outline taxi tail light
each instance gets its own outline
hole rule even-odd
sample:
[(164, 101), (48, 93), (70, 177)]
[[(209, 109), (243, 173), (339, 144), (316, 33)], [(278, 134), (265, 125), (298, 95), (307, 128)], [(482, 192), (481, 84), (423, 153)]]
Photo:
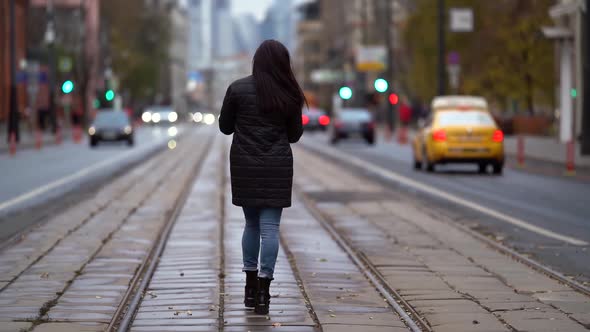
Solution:
[(433, 132), (432, 135), (433, 140), (438, 142), (442, 142), (446, 141), (447, 137), (446, 132), (443, 130), (437, 130)]
[(492, 139), (495, 142), (503, 142), (504, 138), (504, 135), (502, 131), (500, 130), (495, 130), (493, 134)]
[(303, 125), (307, 125), (309, 122), (309, 118), (308, 116), (304, 114), (303, 116), (302, 114), (302, 123)]
[(323, 126), (325, 126), (329, 125), (330, 121), (330, 118), (326, 115), (321, 115), (318, 120), (319, 124)]

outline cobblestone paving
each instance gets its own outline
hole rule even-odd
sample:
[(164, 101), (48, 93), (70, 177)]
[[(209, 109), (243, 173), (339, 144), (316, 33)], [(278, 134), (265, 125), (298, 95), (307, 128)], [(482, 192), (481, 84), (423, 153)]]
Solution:
[(200, 173), (194, 183), (188, 198), (172, 230), (166, 246), (134, 320), (131, 331), (210, 331), (217, 330), (219, 313), (219, 299), (220, 249), (219, 197), (218, 193), (219, 177), (215, 175), (220, 169), (219, 144), (212, 146), (211, 152), (205, 160)]
[[(297, 184), (312, 197), (328, 197), (324, 200), (316, 199), (317, 206), (347, 238), (350, 243), (370, 260), (387, 280), (390, 286), (398, 291), (422, 315), (435, 331), (586, 331), (590, 321), (590, 299), (566, 286), (519, 263), (489, 248), (484, 244), (455, 227), (447, 220), (419, 202), (409, 201), (398, 194), (387, 190), (372, 181), (352, 173), (311, 153), (298, 149), (296, 157)], [(345, 193), (352, 191), (382, 198), (369, 201), (356, 200)]]
[[(179, 145), (179, 149), (164, 152), (101, 190), (95, 199), (82, 203), (80, 212), (71, 209), (24, 236), (21, 241), (0, 254), (0, 261), (7, 261), (10, 266), (1, 272), (7, 282), (0, 293), (0, 324), (5, 327), (23, 322), (25, 330), (46, 331), (102, 331), (110, 321), (137, 268), (149, 249), (165, 217), (182, 188), (182, 179), (189, 177), (190, 167), (204, 150), (204, 146), (199, 148)], [(19, 264), (17, 269), (10, 263), (20, 254), (25, 253), (24, 258), (29, 264)], [(204, 133), (194, 133), (185, 138), (194, 139), (204, 138)], [(188, 158), (184, 157), (188, 151), (196, 151)], [(172, 174), (179, 181), (171, 182)]]

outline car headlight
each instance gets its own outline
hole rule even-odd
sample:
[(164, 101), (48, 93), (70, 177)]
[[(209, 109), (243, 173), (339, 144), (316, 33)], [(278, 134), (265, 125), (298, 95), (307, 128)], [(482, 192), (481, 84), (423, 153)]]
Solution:
[(152, 114), (149, 112), (144, 112), (141, 117), (143, 122), (148, 123), (152, 120)]
[(203, 114), (200, 112), (196, 112), (195, 114), (194, 112), (193, 118), (194, 122), (200, 123), (203, 119)]
[(175, 137), (177, 135), (178, 131), (176, 127), (173, 126), (168, 129), (168, 135), (171, 137)]
[(96, 131), (95, 127), (91, 126), (88, 130), (89, 135), (91, 135), (91, 136), (95, 134), (96, 132)]
[(208, 125), (212, 125), (215, 121), (215, 115), (209, 113), (205, 115), (203, 121), (204, 119), (204, 123)]
[(151, 119), (153, 123), (158, 123), (161, 119), (161, 117), (159, 113), (156, 113), (151, 115)]
[(132, 132), (132, 127), (130, 126), (125, 126), (124, 131), (125, 134), (131, 134)]
[(168, 121), (171, 122), (175, 122), (178, 118), (178, 114), (175, 112), (170, 112), (168, 115)]

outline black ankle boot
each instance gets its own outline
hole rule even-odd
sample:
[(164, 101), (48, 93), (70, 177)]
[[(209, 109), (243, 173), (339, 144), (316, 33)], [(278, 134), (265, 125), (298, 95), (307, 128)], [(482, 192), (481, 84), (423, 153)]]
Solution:
[(270, 289), (270, 284), (273, 279), (267, 278), (258, 278), (258, 290), (256, 294), (255, 309), (255, 313), (260, 314), (266, 315), (269, 311), (270, 298), (269, 287)]
[(245, 294), (244, 303), (245, 307), (249, 307), (250, 308), (255, 307), (255, 299), (258, 287), (258, 282), (257, 277), (258, 271), (246, 271), (246, 279)]

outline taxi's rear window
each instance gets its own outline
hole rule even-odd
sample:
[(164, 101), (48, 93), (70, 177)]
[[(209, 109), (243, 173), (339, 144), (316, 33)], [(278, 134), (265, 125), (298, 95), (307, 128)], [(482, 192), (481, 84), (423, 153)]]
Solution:
[(474, 125), (483, 126), (492, 126), (495, 124), (493, 119), (488, 113), (479, 111), (454, 111), (446, 111), (438, 112), (436, 115), (437, 124), (441, 126), (469, 125), (474, 126)]

